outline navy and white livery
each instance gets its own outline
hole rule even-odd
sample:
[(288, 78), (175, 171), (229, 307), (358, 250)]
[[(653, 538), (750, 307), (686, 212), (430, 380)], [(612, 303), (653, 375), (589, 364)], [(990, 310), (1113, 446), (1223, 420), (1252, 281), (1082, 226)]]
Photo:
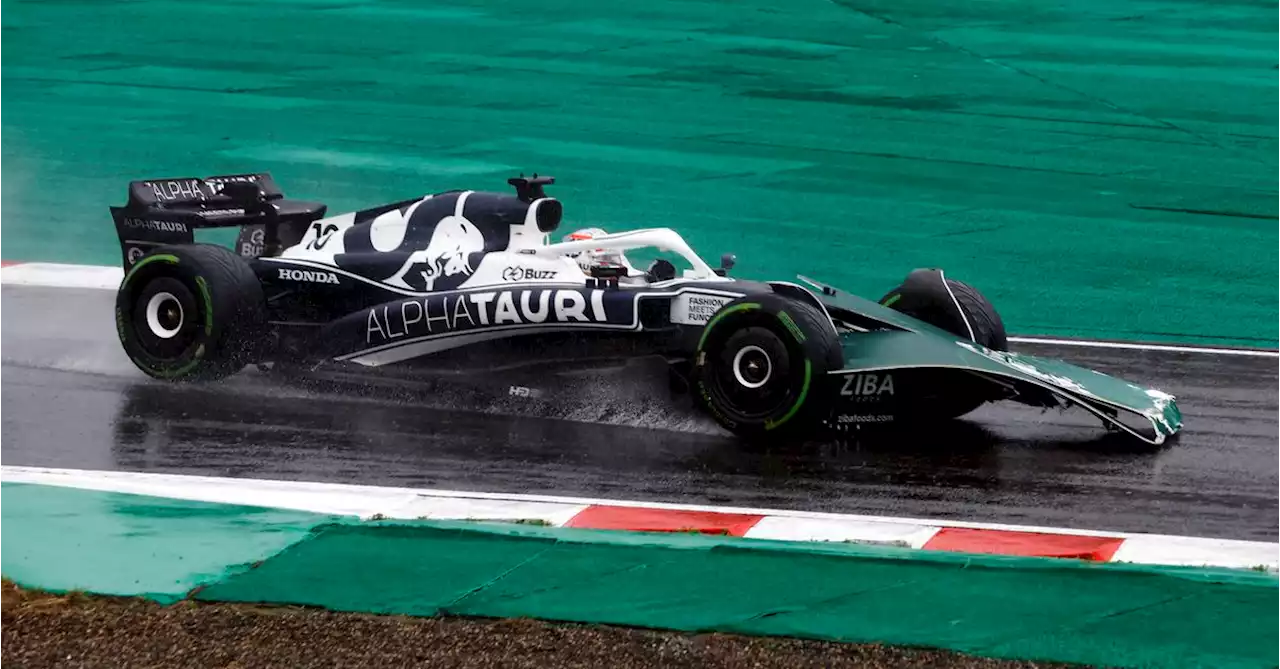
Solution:
[[(530, 396), (524, 378), (552, 384), (559, 374), (609, 370), (637, 359), (660, 360), (668, 370), (673, 391), (689, 397), (724, 428), (745, 437), (805, 434), (816, 429), (846, 430), (886, 423), (955, 418), (991, 401), (1010, 400), (1041, 407), (1077, 406), (1097, 416), (1107, 428), (1158, 445), (1182, 427), (1173, 396), (1065, 363), (1009, 352), (1003, 323), (993, 307), (973, 288), (934, 269), (916, 270), (878, 301), (865, 300), (815, 281), (747, 281), (728, 276), (735, 259), (726, 253), (716, 268), (706, 263), (674, 229), (652, 228), (612, 233), (588, 226), (552, 241), (563, 217), (563, 204), (543, 191), (554, 179), (536, 176), (509, 179), (515, 194), (466, 190), (443, 191), (331, 217), (321, 203), (287, 199), (268, 173), (132, 181), (126, 205), (112, 208), (126, 273), (117, 295), (116, 324), (122, 346), (136, 365), (151, 377), (176, 381), (218, 379), (252, 364), (275, 370), (380, 369), (458, 380), (495, 378), (512, 388), (512, 396)], [(193, 240), (196, 228), (240, 227), (234, 250)]]

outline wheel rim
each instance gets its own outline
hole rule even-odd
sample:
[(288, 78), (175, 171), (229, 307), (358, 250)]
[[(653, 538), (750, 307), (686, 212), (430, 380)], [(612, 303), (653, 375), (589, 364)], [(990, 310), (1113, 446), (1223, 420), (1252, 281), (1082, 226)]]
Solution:
[(189, 287), (176, 277), (159, 277), (143, 285), (133, 298), (132, 313), (129, 317), (134, 340), (139, 352), (158, 363), (185, 362), (198, 349), (200, 337), (201, 305)]
[(185, 314), (181, 303), (176, 296), (168, 292), (158, 292), (149, 299), (145, 308), (145, 320), (151, 334), (161, 339), (171, 339), (179, 334), (185, 321)]
[(738, 350), (733, 359), (732, 366), (734, 376), (738, 383), (747, 389), (757, 389), (763, 387), (771, 378), (773, 367), (769, 354), (759, 346), (749, 345)]
[(788, 380), (791, 353), (782, 339), (768, 328), (749, 327), (730, 336), (724, 348), (713, 364), (711, 376), (711, 391), (722, 410), (735, 420), (762, 420), (786, 408), (791, 402), (790, 384)]

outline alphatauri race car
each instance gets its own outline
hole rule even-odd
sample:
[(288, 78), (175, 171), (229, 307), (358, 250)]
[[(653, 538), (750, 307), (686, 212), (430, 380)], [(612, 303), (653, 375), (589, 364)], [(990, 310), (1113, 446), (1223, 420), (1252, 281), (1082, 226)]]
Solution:
[[(110, 208), (122, 247), (125, 274), (116, 299), (116, 325), (123, 348), (139, 369), (153, 377), (172, 381), (220, 379), (252, 365), (310, 370), (333, 365), (443, 369), (457, 375), (557, 374), (564, 366), (605, 369), (621, 360), (658, 356), (696, 404), (727, 430), (745, 437), (795, 436), (823, 429), (845, 430), (876, 424), (944, 420), (964, 415), (986, 403), (1007, 400), (1038, 407), (1078, 406), (1098, 417), (1106, 428), (1158, 445), (1182, 427), (1173, 396), (1063, 362), (1008, 351), (1004, 325), (992, 305), (975, 289), (934, 269), (918, 269), (876, 302), (813, 280), (753, 281), (729, 277), (735, 258), (727, 254), (712, 268), (673, 229), (653, 228), (611, 233), (588, 227), (551, 241), (561, 223), (563, 204), (545, 193), (550, 176), (509, 178), (514, 194), (454, 189), (328, 217), (324, 204), (287, 199), (268, 173), (197, 178), (131, 181), (126, 205)], [(194, 241), (196, 228), (240, 227), (235, 248)], [(646, 252), (656, 256), (640, 270), (633, 259)]]

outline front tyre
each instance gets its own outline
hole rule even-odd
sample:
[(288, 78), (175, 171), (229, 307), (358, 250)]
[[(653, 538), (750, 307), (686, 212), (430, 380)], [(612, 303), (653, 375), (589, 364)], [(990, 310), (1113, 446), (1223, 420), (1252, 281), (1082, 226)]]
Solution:
[[(881, 304), (946, 331), (959, 338), (972, 341), (991, 350), (1008, 351), (1008, 339), (1003, 321), (990, 301), (972, 286), (963, 282), (947, 278), (940, 269), (919, 269), (910, 273), (904, 282), (880, 299)], [(911, 408), (910, 417), (941, 420), (960, 417), (999, 397), (1000, 389), (972, 374), (946, 374), (930, 380), (931, 391), (939, 394)]]
[(839, 340), (829, 318), (812, 306), (772, 294), (739, 298), (721, 307), (705, 327), (695, 353), (692, 374), (694, 395), (698, 404), (722, 426), (741, 437), (796, 436), (814, 427), (823, 419), (831, 394), (829, 372), (840, 368), (843, 361)]
[(990, 349), (1000, 351), (1008, 351), (1007, 334), (1002, 320), (992, 303), (971, 285), (945, 277), (941, 270), (922, 269), (911, 272), (904, 282), (881, 298), (879, 303), (940, 328), (960, 338), (970, 340)]
[(248, 263), (228, 249), (211, 243), (161, 247), (140, 259), (126, 275), (118, 291), (116, 302), (116, 321), (118, 336), (127, 355), (140, 370), (152, 377), (167, 380), (214, 380), (236, 373), (254, 358), (254, 349), (264, 330), (265, 300), (260, 283)]

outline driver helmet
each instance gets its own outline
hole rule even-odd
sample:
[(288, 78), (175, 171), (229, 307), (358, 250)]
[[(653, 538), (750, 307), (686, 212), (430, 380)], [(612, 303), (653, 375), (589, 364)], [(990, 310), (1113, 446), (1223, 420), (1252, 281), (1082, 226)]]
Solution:
[[(598, 248), (567, 255), (576, 258), (580, 267), (585, 271), (595, 267), (603, 267), (618, 266), (630, 269), (630, 265), (622, 251), (608, 248)], [(606, 231), (600, 228), (586, 228), (574, 231), (564, 237), (562, 241), (580, 241), (606, 235)]]

